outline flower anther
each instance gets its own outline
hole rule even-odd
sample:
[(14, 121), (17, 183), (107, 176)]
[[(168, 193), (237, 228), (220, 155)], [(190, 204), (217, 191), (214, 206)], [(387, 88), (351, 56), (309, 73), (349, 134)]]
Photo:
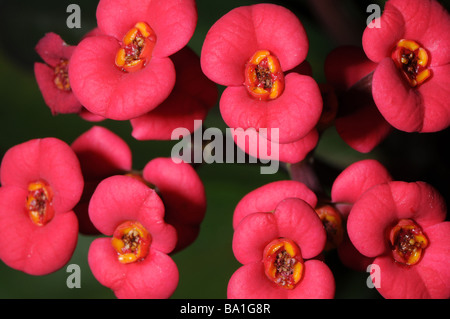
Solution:
[(116, 250), (118, 257), (118, 261), (121, 263), (126, 264), (138, 261), (141, 261), (147, 257), (152, 239), (151, 235), (147, 231), (142, 224), (136, 221), (127, 221), (122, 223), (116, 228), (111, 241), (112, 246)]
[(392, 248), (393, 258), (398, 262), (409, 266), (417, 264), (420, 261), (425, 249), (428, 245), (428, 240), (426, 236), (423, 232), (420, 226), (410, 219), (402, 219), (390, 230), (390, 241)]
[(265, 50), (259, 50), (250, 58), (246, 65), (245, 72), (245, 85), (250, 95), (259, 100), (271, 100), (275, 99), (281, 95), (284, 89), (284, 75), (277, 57), (269, 51)]
[(300, 282), (303, 276), (304, 269), (304, 265), (299, 246), (293, 241), (286, 238), (280, 238), (272, 241), (266, 246), (263, 254), (264, 266), (266, 276), (278, 286), (287, 289), (294, 289), (296, 285)]
[(427, 51), (416, 42), (411, 40), (401, 39), (397, 44), (392, 54), (392, 58), (398, 69), (400, 70), (411, 87), (416, 87), (425, 82), (427, 79), (431, 77), (431, 71), (427, 67), (429, 63), (429, 57)]
[(152, 28), (146, 22), (139, 22), (126, 33), (123, 39), (121, 47), (116, 54), (115, 63), (122, 71), (129, 72), (134, 72), (140, 70), (145, 67), (152, 57), (152, 53), (156, 42), (156, 35)]
[(53, 193), (51, 188), (45, 181), (39, 180), (40, 181), (33, 182), (28, 185), (28, 195), (26, 201), (26, 210), (31, 218), (32, 222), (38, 226), (43, 226), (52, 220), (54, 216), (55, 212), (53, 206)]

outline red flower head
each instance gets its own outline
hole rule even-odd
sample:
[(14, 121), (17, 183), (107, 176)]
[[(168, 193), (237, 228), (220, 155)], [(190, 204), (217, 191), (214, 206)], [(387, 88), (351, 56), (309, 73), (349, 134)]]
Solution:
[[(345, 223), (347, 221), (348, 215), (355, 202), (359, 199), (361, 195), (373, 186), (391, 181), (392, 179), (389, 173), (383, 165), (377, 161), (369, 159), (370, 160), (364, 160), (354, 163), (346, 168), (335, 180), (332, 186), (331, 195), (331, 199), (335, 206), (339, 211)], [(366, 271), (368, 266), (373, 262), (373, 258), (369, 258), (359, 253), (355, 248), (349, 239), (346, 231), (342, 242), (337, 248), (338, 254), (343, 264), (352, 269), (359, 271)]]
[(35, 77), (45, 102), (53, 114), (64, 113), (79, 113), (83, 108), (81, 104), (73, 93), (70, 84), (68, 74), (68, 67), (72, 54), (76, 47), (68, 45), (62, 40), (60, 36), (54, 33), (47, 33), (38, 43), (35, 48), (40, 57), (44, 60), (45, 63), (35, 63), (34, 66)]
[(167, 99), (156, 108), (144, 115), (131, 120), (131, 124), (133, 128), (132, 135), (139, 140), (151, 140), (149, 139), (164, 140), (171, 139), (173, 130), (180, 127), (187, 128), (190, 132), (194, 132), (198, 127), (194, 127), (194, 120), (203, 120), (207, 117), (208, 111), (216, 104), (218, 93), (217, 86), (204, 76), (200, 67), (200, 59), (192, 49), (186, 47), (181, 50), (170, 57), (175, 65), (176, 75), (176, 81), (174, 89)]
[(174, 66), (169, 56), (180, 50), (187, 44), (194, 32), (197, 20), (196, 4), (193, 0), (146, 1), (112, 0), (101, 0), (97, 8), (97, 19), (98, 27), (102, 35), (88, 37), (81, 41), (74, 52), (69, 72), (69, 76), (73, 91), (78, 98), (87, 109), (93, 113), (115, 120), (126, 120), (140, 116), (150, 111), (156, 107), (168, 97), (175, 84), (175, 71)]
[(89, 214), (93, 223), (106, 237), (96, 239), (91, 244), (88, 255), (88, 261), (93, 274), (101, 284), (112, 289), (118, 298), (148, 298), (161, 299), (170, 297), (177, 287), (179, 274), (176, 264), (168, 255), (176, 245), (176, 232), (174, 228), (164, 222), (164, 205), (155, 191), (136, 179), (128, 176), (113, 176), (102, 181), (93, 194), (89, 208)]
[(177, 231), (178, 239), (175, 251), (181, 250), (192, 243), (196, 239), (199, 232), (200, 226), (206, 212), (206, 197), (203, 183), (195, 170), (187, 163), (174, 163), (171, 158), (156, 158), (148, 162), (142, 172), (132, 170), (132, 155), (130, 149), (124, 140), (106, 128), (95, 126), (75, 140), (71, 145), (80, 160), (82, 170), (86, 181), (86, 185), (82, 199), (75, 209), (80, 221), (80, 231), (87, 234), (97, 234), (98, 230), (88, 217), (88, 207), (90, 199), (98, 184), (106, 178), (115, 175), (126, 175), (134, 177), (155, 190), (164, 203), (165, 209), (165, 221), (174, 226)]
[(329, 268), (321, 261), (312, 259), (322, 252), (326, 241), (326, 235), (321, 221), (312, 207), (301, 199), (290, 198), (280, 202), (273, 212), (264, 212), (250, 214), (243, 218), (236, 229), (233, 239), (233, 251), (237, 260), (244, 265), (232, 275), (228, 285), (228, 298), (236, 299), (275, 298), (279, 299), (290, 298), (333, 298), (335, 289), (334, 278)]
[(375, 259), (372, 263), (380, 268), (378, 291), (386, 298), (431, 298), (446, 299), (450, 298), (450, 263), (448, 258), (450, 251), (450, 222), (445, 222), (446, 216), (446, 204), (441, 195), (431, 186), (423, 182), (410, 183), (394, 181), (374, 186), (367, 191), (355, 202), (348, 218), (348, 233), (351, 240), (358, 251), (364, 255)]
[(366, 57), (362, 48), (351, 46), (343, 46), (332, 51), (327, 57), (325, 63), (325, 74), (328, 82), (334, 89), (338, 98), (338, 112), (334, 123), (337, 131), (341, 137), (349, 146), (358, 151), (364, 153), (369, 152), (388, 136), (392, 130), (392, 126), (385, 120), (378, 110), (373, 100), (371, 86), (372, 74), (377, 65)]
[[(290, 11), (283, 7), (271, 4), (258, 4), (250, 6), (239, 7), (226, 14), (213, 25), (206, 36), (201, 55), (201, 66), (205, 75), (218, 84), (227, 86), (220, 99), (220, 111), (225, 122), (228, 126), (245, 130), (252, 128), (267, 138), (281, 144), (293, 143), (303, 138), (314, 129), (320, 117), (322, 109), (322, 100), (318, 85), (311, 77), (294, 72), (286, 73), (303, 63), (308, 51), (308, 41), (304, 28), (296, 16)], [(279, 135), (276, 139), (270, 132), (266, 135), (258, 131), (262, 128), (279, 128)]]
[(366, 28), (363, 37), (363, 47), (368, 58), (379, 64), (373, 73), (372, 88), (373, 98), (380, 112), (391, 125), (400, 130), (408, 132), (433, 132), (445, 129), (450, 125), (450, 110), (448, 103), (450, 96), (450, 35), (448, 31), (450, 27), (450, 15), (436, 0), (388, 0), (379, 21), (380, 28)]
[(83, 180), (78, 160), (74, 153), (67, 144), (55, 138), (44, 138), (31, 140), (13, 147), (6, 152), (1, 164), (1, 177), (0, 198), (3, 206), (0, 212), (0, 257), (8, 266), (32, 275), (45, 275), (60, 269), (70, 260), (76, 245), (78, 237), (78, 224), (76, 216), (72, 209), (80, 199), (83, 188)]

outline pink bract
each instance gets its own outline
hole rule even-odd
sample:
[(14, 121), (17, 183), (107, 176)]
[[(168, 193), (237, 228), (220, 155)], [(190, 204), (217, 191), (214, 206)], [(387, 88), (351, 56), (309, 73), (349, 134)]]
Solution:
[[(100, 35), (88, 37), (80, 42), (73, 55), (69, 71), (69, 76), (74, 93), (86, 108), (93, 113), (108, 118), (116, 120), (128, 120), (142, 115), (154, 109), (168, 97), (174, 86), (176, 77), (174, 66), (169, 56), (182, 49), (189, 41), (195, 29), (197, 21), (197, 12), (194, 0), (172, 1), (123, 1), (101, 0), (97, 8), (97, 21)], [(156, 43), (150, 60), (143, 69), (130, 73), (120, 70), (115, 64), (115, 56), (120, 47), (124, 36), (137, 22), (146, 22), (154, 31), (156, 35)]]
[[(72, 209), (80, 199), (84, 183), (77, 157), (66, 143), (56, 138), (35, 139), (12, 147), (4, 155), (1, 166), (1, 180), (0, 197), (3, 204), (0, 214), (0, 232), (9, 236), (0, 236), (0, 257), (8, 266), (32, 275), (43, 275), (51, 273), (61, 268), (70, 260), (76, 245), (78, 237), (78, 224), (77, 219)], [(38, 181), (46, 183), (53, 195), (49, 204), (54, 211), (54, 216), (43, 225), (39, 226), (31, 219), (26, 209), (29, 185)]]
[[(372, 86), (373, 98), (380, 112), (391, 125), (400, 130), (408, 132), (433, 132), (442, 130), (450, 126), (450, 109), (447, 104), (450, 97), (450, 72), (450, 35), (447, 31), (450, 27), (450, 15), (437, 1), (431, 0), (388, 0), (380, 20), (380, 28), (366, 28), (363, 35), (363, 47), (366, 54), (370, 59), (378, 64), (373, 76)], [(403, 39), (414, 41), (424, 48), (427, 52), (429, 61), (426, 67), (431, 71), (431, 77), (417, 87), (411, 87), (396, 66), (391, 56), (398, 42)]]
[(301, 199), (308, 203), (311, 207), (315, 207), (317, 203), (317, 197), (307, 186), (300, 182), (289, 180), (278, 181), (267, 184), (256, 189), (247, 194), (240, 200), (235, 209), (233, 216), (233, 228), (236, 229), (243, 218), (253, 213), (262, 212), (270, 212), (274, 211), (279, 203), (285, 199), (290, 198), (296, 198)]
[[(349, 214), (355, 202), (368, 190), (376, 185), (392, 181), (392, 177), (384, 166), (378, 161), (369, 159), (356, 162), (350, 165), (344, 170), (339, 175), (335, 180), (332, 186), (331, 193), (331, 199), (343, 218), (347, 220)], [(343, 243), (337, 248), (340, 259), (345, 266), (358, 271), (366, 271), (368, 265), (373, 262), (373, 258), (366, 257), (357, 251), (345, 232)]]
[(218, 94), (216, 85), (204, 76), (201, 70), (199, 58), (193, 50), (188, 47), (186, 47), (181, 50), (170, 57), (175, 65), (176, 77), (175, 87), (169, 97), (156, 108), (144, 115), (131, 120), (131, 124), (133, 128), (132, 136), (139, 140), (148, 140), (152, 139), (161, 140), (166, 140), (171, 139), (171, 135), (174, 129), (182, 127), (188, 129), (191, 133), (198, 128), (193, 126), (195, 120), (204, 120), (210, 110), (216, 102)]
[(53, 115), (61, 113), (77, 113), (82, 110), (82, 106), (70, 88), (70, 87), (66, 90), (59, 89), (55, 83), (55, 68), (63, 61), (70, 61), (72, 54), (76, 47), (68, 45), (64, 42), (60, 36), (54, 33), (48, 33), (37, 43), (35, 50), (44, 61), (46, 63), (40, 63), (38, 62), (34, 64), (34, 70), (37, 83), (45, 102), (50, 109)]
[(97, 185), (104, 179), (113, 175), (124, 174), (131, 171), (132, 167), (132, 155), (129, 147), (124, 140), (114, 133), (104, 127), (98, 126), (94, 126), (78, 137), (70, 146), (74, 151), (79, 159), (82, 171), (85, 181), (85, 186), (81, 200), (74, 209), (78, 217), (80, 225), (80, 232), (86, 234), (98, 234), (98, 230), (94, 226), (90, 220), (88, 214), (88, 207), (90, 199)]
[[(270, 4), (259, 4), (250, 6), (239, 7), (229, 12), (217, 21), (211, 28), (206, 36), (201, 55), (201, 64), (203, 72), (212, 80), (221, 85), (227, 86), (220, 99), (220, 111), (225, 122), (229, 127), (246, 129), (253, 128), (257, 130), (261, 128), (279, 128), (279, 143), (292, 143), (306, 136), (316, 125), (322, 110), (322, 101), (318, 85), (311, 77), (292, 72), (288, 74), (285, 73), (301, 64), (306, 57), (308, 49), (308, 40), (302, 24), (292, 12), (281, 6)], [(243, 84), (245, 80), (245, 68), (247, 61), (259, 50), (267, 50), (277, 56), (285, 76), (285, 86), (284, 91), (278, 98), (268, 101), (257, 100), (251, 96)]]
[(184, 162), (176, 163), (170, 158), (155, 158), (146, 165), (143, 171), (143, 178), (148, 182), (156, 186), (159, 195), (163, 201), (165, 206), (165, 221), (176, 228), (178, 238), (176, 246), (173, 252), (179, 251), (185, 248), (194, 242), (199, 233), (201, 224), (204, 218), (206, 211), (206, 195), (203, 183), (194, 168), (190, 165)]
[(278, 204), (273, 212), (263, 213), (264, 212), (250, 214), (244, 217), (236, 229), (233, 238), (233, 251), (237, 260), (244, 265), (232, 275), (227, 290), (228, 298), (235, 299), (254, 299), (259, 298), (269, 299), (273, 298), (282, 299), (287, 298), (291, 299), (302, 298), (333, 298), (335, 289), (334, 278), (330, 270), (323, 262), (316, 260), (305, 260), (304, 265), (304, 272), (303, 277), (293, 289), (286, 289), (269, 280), (264, 271), (263, 255), (266, 245), (273, 240), (279, 238), (288, 238), (296, 243), (300, 247), (302, 259), (311, 259), (320, 254), (325, 245), (326, 235), (322, 223), (310, 205), (300, 199), (289, 198), (282, 201)]
[[(374, 263), (380, 267), (381, 282), (378, 291), (386, 298), (431, 298), (446, 299), (450, 297), (450, 278), (448, 258), (444, 257), (450, 252), (450, 238), (448, 234), (450, 223), (445, 221), (446, 217), (446, 205), (444, 200), (437, 190), (423, 182), (408, 183), (395, 181), (374, 186), (361, 196), (354, 205), (348, 218), (348, 231), (350, 239), (358, 251), (368, 257), (375, 258)], [(411, 220), (420, 227), (428, 240), (428, 245), (424, 249), (417, 264), (407, 265), (395, 261), (388, 233), (399, 221), (407, 219)]]
[(89, 265), (93, 274), (101, 284), (112, 289), (118, 298), (147, 298), (158, 299), (169, 298), (176, 289), (178, 282), (178, 270), (176, 264), (168, 255), (176, 245), (176, 232), (174, 228), (164, 222), (164, 205), (155, 191), (136, 179), (128, 176), (112, 176), (102, 181), (97, 188), (92, 197), (89, 207), (90, 218), (95, 226), (106, 236), (112, 236), (117, 227), (125, 221), (139, 221), (151, 236), (151, 243), (148, 254), (144, 259), (126, 264), (119, 262), (117, 254), (111, 243), (111, 238), (100, 238), (93, 241), (90, 247), (88, 257)]
[(338, 112), (335, 122), (335, 126), (338, 133), (345, 142), (354, 149), (360, 152), (365, 153), (369, 152), (388, 136), (392, 130), (392, 126), (385, 120), (378, 110), (373, 100), (371, 90), (371, 74), (377, 65), (366, 57), (362, 48), (351, 46), (342, 46), (332, 51), (327, 57), (325, 63), (325, 71), (327, 82), (333, 86), (339, 99), (339, 105)]

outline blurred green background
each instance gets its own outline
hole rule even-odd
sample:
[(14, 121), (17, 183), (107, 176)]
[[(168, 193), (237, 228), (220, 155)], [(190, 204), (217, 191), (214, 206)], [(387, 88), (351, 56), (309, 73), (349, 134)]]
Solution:
[[(88, 32), (96, 26), (95, 17), (97, 1), (88, 0), (36, 1), (0, 1), (0, 111), (0, 157), (12, 146), (31, 139), (51, 136), (59, 138), (70, 144), (74, 139), (94, 125), (105, 126), (121, 136), (133, 150), (133, 168), (140, 169), (154, 157), (169, 156), (172, 147), (177, 141), (136, 141), (131, 136), (131, 126), (129, 122), (105, 121), (96, 124), (84, 121), (76, 115), (61, 115), (53, 116), (43, 100), (33, 75), (33, 63), (42, 61), (33, 49), (46, 32), (56, 32), (69, 44), (74, 45)], [(237, 203), (246, 194), (256, 188), (272, 181), (290, 178), (283, 169), (273, 175), (260, 175), (259, 165), (237, 164), (213, 164), (201, 166), (198, 170), (206, 189), (208, 209), (197, 241), (183, 251), (172, 255), (181, 273), (178, 287), (172, 298), (205, 299), (226, 298), (226, 289), (229, 278), (240, 265), (234, 258), (231, 247), (233, 233), (232, 226), (232, 214)], [(323, 168), (319, 173), (325, 185), (329, 187), (337, 174), (349, 164), (361, 159), (376, 158), (386, 165), (396, 179), (408, 181), (422, 180), (431, 183), (448, 199), (450, 194), (449, 179), (449, 161), (445, 154), (448, 148), (449, 130), (432, 134), (410, 134), (394, 132), (370, 154), (361, 154), (350, 149), (339, 137), (331, 127), (322, 137), (315, 153), (316, 158)], [(304, 0), (271, 1), (293, 10), (301, 20), (309, 37), (310, 47), (307, 59), (312, 64), (314, 77), (318, 83), (324, 82), (323, 63), (327, 54), (334, 48), (343, 44), (359, 44), (368, 15), (365, 10), (370, 3), (378, 3), (383, 7), (383, 1), (341, 0), (310, 1)], [(64, 268), (50, 275), (39, 277), (28, 275), (10, 268), (0, 261), (0, 298), (115, 298), (114, 294), (107, 288), (100, 285), (91, 274), (87, 261), (87, 253), (90, 243), (96, 237), (80, 235), (78, 246), (69, 264), (78, 264), (81, 268), (81, 288), (68, 289), (66, 279), (70, 274)], [(366, 285), (367, 273), (354, 272), (342, 267), (334, 253), (326, 259), (336, 277), (336, 298), (381, 298), (375, 289), (369, 289)], [(223, 1), (197, 0), (199, 16), (196, 32), (188, 45), (199, 54), (206, 34), (216, 20), (235, 7), (254, 4), (259, 1), (227, 0)], [(81, 7), (81, 29), (69, 29), (66, 25), (66, 7), (74, 2)], [(205, 121), (205, 126), (226, 129), (216, 105)]]

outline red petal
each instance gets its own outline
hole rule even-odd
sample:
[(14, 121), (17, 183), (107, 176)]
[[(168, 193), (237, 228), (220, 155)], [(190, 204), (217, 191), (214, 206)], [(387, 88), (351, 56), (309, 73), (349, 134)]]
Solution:
[(277, 221), (279, 237), (284, 237), (292, 240), (297, 243), (301, 250), (302, 257), (306, 259), (314, 258), (315, 257), (322, 252), (326, 242), (326, 233), (319, 217), (312, 207), (302, 200), (298, 199), (289, 198), (282, 201), (277, 207), (274, 213)]
[(93, 180), (107, 177), (112, 175), (119, 174), (132, 170), (132, 156), (130, 148), (124, 140), (120, 137), (106, 128), (98, 126), (95, 126), (90, 129), (78, 137), (71, 145), (79, 160), (83, 174), (86, 179)]
[(169, 298), (173, 293), (177, 287), (179, 276), (177, 267), (171, 258), (155, 249), (150, 249), (149, 255), (142, 261), (129, 264), (121, 264), (117, 259), (116, 253), (112, 247), (110, 238), (100, 238), (93, 241), (89, 249), (88, 259), (91, 270), (96, 279), (103, 285), (112, 289), (118, 298), (125, 299), (162, 299)]
[(273, 212), (281, 201), (287, 198), (298, 198), (307, 202), (310, 206), (315, 207), (317, 203), (317, 198), (315, 194), (302, 183), (295, 181), (287, 180), (285, 181), (278, 181), (267, 184), (256, 189), (244, 196), (237, 205), (233, 217), (233, 228), (236, 229), (241, 220), (246, 216), (252, 213), (259, 212)]
[(51, 32), (46, 34), (42, 39), (41, 38), (35, 48), (36, 51), (43, 60), (50, 66), (54, 67), (63, 59), (69, 60), (76, 46), (70, 46), (66, 44), (60, 36), (55, 33)]
[(342, 46), (335, 49), (327, 55), (324, 68), (327, 81), (329, 83), (338, 91), (342, 92), (348, 90), (357, 82), (376, 69), (377, 64), (368, 59), (361, 47), (352, 46)]
[(228, 87), (222, 94), (220, 101), (220, 110), (223, 118), (227, 125), (232, 128), (241, 128), (245, 130), (249, 128), (254, 128), (258, 130), (263, 127), (268, 129), (275, 128), (279, 128), (279, 143), (291, 143), (296, 141), (307, 135), (316, 125), (320, 117), (322, 110), (322, 100), (319, 88), (316, 82), (310, 77), (294, 73), (290, 73), (285, 77), (286, 83), (285, 90), (281, 96), (274, 100), (270, 101), (260, 101), (251, 97), (244, 86), (238, 87)]
[(408, 132), (421, 131), (423, 127), (424, 113), (424, 103), (420, 89), (411, 88), (403, 76), (398, 70), (391, 58), (386, 58), (380, 62), (373, 75), (372, 90), (374, 100), (380, 112), (383, 116), (391, 125), (400, 130)]
[(304, 274), (299, 284), (292, 290), (287, 293), (289, 299), (333, 299), (335, 292), (335, 282), (333, 274), (327, 265), (321, 261), (317, 260), (307, 260), (304, 265)]
[(279, 144), (273, 141), (270, 141), (263, 136), (257, 133), (254, 129), (250, 128), (245, 131), (237, 129), (232, 131), (233, 138), (236, 143), (243, 151), (252, 156), (264, 160), (274, 160), (289, 163), (297, 163), (303, 160), (309, 152), (313, 150), (317, 144), (319, 136), (317, 130), (314, 129), (304, 137), (295, 142), (283, 144)]
[(443, 130), (450, 126), (450, 109), (448, 102), (450, 99), (450, 64), (432, 68), (432, 78), (428, 81), (422, 84), (418, 89), (423, 100), (424, 114), (422, 132), (435, 132)]
[(264, 272), (264, 267), (262, 262), (257, 262), (255, 263), (247, 264), (239, 268), (231, 277), (227, 289), (227, 299), (285, 299), (287, 295), (287, 289), (276, 287), (274, 283), (267, 278)]
[(267, 244), (274, 239), (280, 237), (276, 217), (271, 213), (252, 213), (254, 214), (247, 215), (239, 224), (234, 233), (232, 246), (235, 257), (240, 263), (245, 264), (251, 263), (263, 260), (263, 253)]
[[(165, 218), (166, 222), (174, 226), (178, 232), (178, 241), (176, 250), (180, 250), (193, 242), (192, 230), (196, 234), (198, 228), (204, 217), (206, 212), (206, 196), (203, 184), (197, 173), (192, 166), (184, 162), (177, 164), (173, 162), (171, 158), (156, 158), (149, 162), (145, 167), (143, 171), (143, 176), (145, 180), (157, 187), (159, 194), (165, 205)], [(181, 237), (179, 232), (186, 232), (187, 238)]]
[[(331, 195), (333, 203), (340, 204), (354, 204), (362, 194), (375, 185), (388, 182), (392, 180), (391, 176), (385, 167), (379, 161), (368, 159), (370, 160), (362, 160), (348, 166), (335, 180), (332, 186)], [(341, 211), (345, 217), (348, 215), (349, 211)]]
[(178, 0), (155, 1), (149, 0), (101, 0), (98, 5), (96, 15), (99, 28), (106, 34), (114, 37), (121, 42), (124, 36), (136, 23), (141, 21), (145, 22), (155, 31), (157, 39), (153, 54), (154, 57), (167, 57), (181, 49), (187, 44), (194, 33), (197, 21), (197, 11), (195, 1), (191, 0), (178, 1)]

